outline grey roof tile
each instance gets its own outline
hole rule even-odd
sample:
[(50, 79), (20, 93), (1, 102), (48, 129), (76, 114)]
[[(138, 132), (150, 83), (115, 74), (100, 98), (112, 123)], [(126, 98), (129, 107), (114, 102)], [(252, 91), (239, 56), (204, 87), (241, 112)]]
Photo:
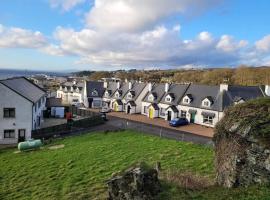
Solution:
[(0, 83), (20, 94), (20, 95), (34, 103), (35, 103), (42, 97), (47, 93), (41, 88), (24, 77), (18, 77), (16, 78), (12, 78), (4, 80), (1, 80)]

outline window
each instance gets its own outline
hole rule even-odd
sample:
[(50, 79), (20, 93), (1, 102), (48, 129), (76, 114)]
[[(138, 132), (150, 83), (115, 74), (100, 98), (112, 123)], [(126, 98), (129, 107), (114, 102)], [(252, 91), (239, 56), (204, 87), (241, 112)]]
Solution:
[(132, 94), (128, 94), (127, 97), (128, 99), (132, 99)]
[(203, 116), (203, 123), (209, 124), (213, 124), (213, 117), (211, 116)]
[(165, 108), (160, 108), (160, 116), (165, 116)]
[(165, 100), (167, 102), (171, 102), (171, 99), (168, 95)]
[(15, 116), (15, 108), (4, 108), (4, 118), (14, 118)]
[(98, 92), (96, 90), (92, 92), (92, 96), (98, 96)]
[(144, 106), (143, 111), (143, 113), (147, 114), (147, 106)]
[(204, 101), (203, 102), (203, 106), (209, 107), (210, 106), (210, 102), (206, 100)]
[(152, 95), (151, 94), (148, 98), (149, 101), (154, 101), (154, 96)]
[(100, 107), (101, 105), (101, 100), (93, 100), (93, 107)]
[(181, 117), (182, 118), (186, 118), (186, 116), (187, 112), (183, 110), (181, 110), (181, 115), (180, 113)]
[(189, 104), (189, 99), (188, 98), (184, 98), (183, 101), (184, 103)]
[(4, 138), (15, 138), (15, 130), (4, 130)]

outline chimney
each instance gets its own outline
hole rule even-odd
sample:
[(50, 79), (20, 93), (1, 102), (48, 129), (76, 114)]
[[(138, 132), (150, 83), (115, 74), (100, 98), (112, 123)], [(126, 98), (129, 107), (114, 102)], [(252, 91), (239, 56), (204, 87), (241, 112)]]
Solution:
[(228, 84), (220, 84), (220, 92), (227, 91), (228, 91)]
[(127, 83), (130, 85), (128, 85), (129, 89), (129, 91), (132, 87), (132, 82)]
[(265, 85), (265, 94), (268, 96), (270, 96), (270, 85)]
[(165, 92), (167, 93), (169, 90), (169, 83), (165, 83)]
[(117, 89), (121, 88), (120, 87), (120, 82), (117, 82)]
[(152, 90), (152, 83), (148, 83), (148, 89), (150, 93)]
[(105, 89), (106, 88), (107, 90), (108, 86), (108, 82), (106, 81), (105, 80), (103, 85)]

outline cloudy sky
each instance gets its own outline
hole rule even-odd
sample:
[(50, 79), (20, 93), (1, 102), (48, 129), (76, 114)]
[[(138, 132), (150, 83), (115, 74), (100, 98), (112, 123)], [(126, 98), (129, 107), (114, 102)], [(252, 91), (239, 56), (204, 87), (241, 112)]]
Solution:
[(0, 5), (0, 68), (34, 69), (45, 70), (103, 70), (128, 69), (134, 68), (141, 69), (148, 69), (157, 68), (162, 69), (171, 68), (236, 66), (242, 64), (255, 65), (270, 65), (270, 15), (269, 10), (270, 4), (269, 0), (187, 0), (11, 0), (1, 0)]

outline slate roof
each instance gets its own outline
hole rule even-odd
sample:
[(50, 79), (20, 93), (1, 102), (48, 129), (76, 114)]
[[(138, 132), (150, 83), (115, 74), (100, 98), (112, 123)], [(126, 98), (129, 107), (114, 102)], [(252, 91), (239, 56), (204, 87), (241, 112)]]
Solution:
[(133, 95), (133, 98), (131, 99), (136, 100), (143, 90), (147, 85), (146, 83), (139, 83), (135, 82), (137, 83), (133, 83), (132, 88), (127, 91), (124, 97), (125, 98), (127, 98), (127, 95), (130, 91)]
[(120, 97), (121, 99), (125, 96), (129, 89), (129, 83), (127, 82), (123, 82), (125, 83), (121, 83), (120, 88), (115, 90), (115, 91), (112, 95), (113, 99), (114, 98), (116, 97), (114, 96), (117, 90), (118, 92), (119, 90), (120, 95), (119, 99)]
[[(146, 95), (143, 99), (144, 102), (159, 103), (165, 93), (165, 84), (153, 84), (152, 89), (152, 91), (150, 92), (148, 91)], [(154, 101), (152, 102), (153, 101), (148, 101), (148, 97), (150, 94), (154, 94), (156, 97)]]
[(63, 104), (62, 101), (62, 99), (60, 98), (50, 97), (52, 98), (47, 98), (46, 101), (46, 106), (47, 108), (54, 107), (63, 107), (68, 106), (67, 104)]
[(245, 100), (243, 101), (249, 101), (247, 100), (253, 99), (264, 96), (262, 91), (259, 86), (229, 86), (228, 89), (229, 90), (225, 92), (223, 102), (223, 107), (226, 107), (233, 104), (241, 99)]
[(0, 80), (0, 84), (1, 83), (12, 90), (19, 94), (30, 101), (34, 103), (36, 103), (42, 97), (47, 93), (41, 88), (24, 77), (15, 77), (17, 78), (13, 78), (2, 80)]
[[(95, 81), (87, 81), (86, 84), (87, 93), (87, 97), (101, 97), (103, 96), (105, 90), (104, 88), (104, 84), (103, 82)], [(98, 96), (93, 96), (92, 93), (92, 92), (96, 90), (98, 92)]]
[[(191, 107), (207, 109), (209, 110), (222, 111), (223, 109), (222, 103), (223, 95), (223, 94), (219, 92), (221, 87), (217, 86), (200, 85), (196, 84), (190, 84), (188, 88), (185, 95), (183, 95), (183, 97), (187, 95), (186, 94), (190, 94), (192, 97), (192, 102), (191, 100), (190, 104), (186, 104), (181, 101), (180, 102), (179, 104)], [(206, 107), (202, 106), (202, 100), (206, 98), (210, 98), (212, 99), (212, 103), (210, 107)]]
[[(187, 84), (171, 84), (169, 87), (169, 89), (167, 93), (165, 94), (164, 95), (161, 100), (161, 103), (173, 105), (178, 105), (185, 93), (189, 85)], [(165, 99), (167, 95), (169, 95), (174, 98), (173, 99), (171, 103), (165, 101)]]
[[(113, 97), (112, 96), (115, 92), (117, 89), (117, 82), (108, 82), (108, 88), (104, 88), (105, 90), (106, 92), (106, 90), (110, 91), (110, 96), (108, 97)], [(104, 94), (103, 97), (107, 98), (109, 98), (104, 96), (106, 94)]]

